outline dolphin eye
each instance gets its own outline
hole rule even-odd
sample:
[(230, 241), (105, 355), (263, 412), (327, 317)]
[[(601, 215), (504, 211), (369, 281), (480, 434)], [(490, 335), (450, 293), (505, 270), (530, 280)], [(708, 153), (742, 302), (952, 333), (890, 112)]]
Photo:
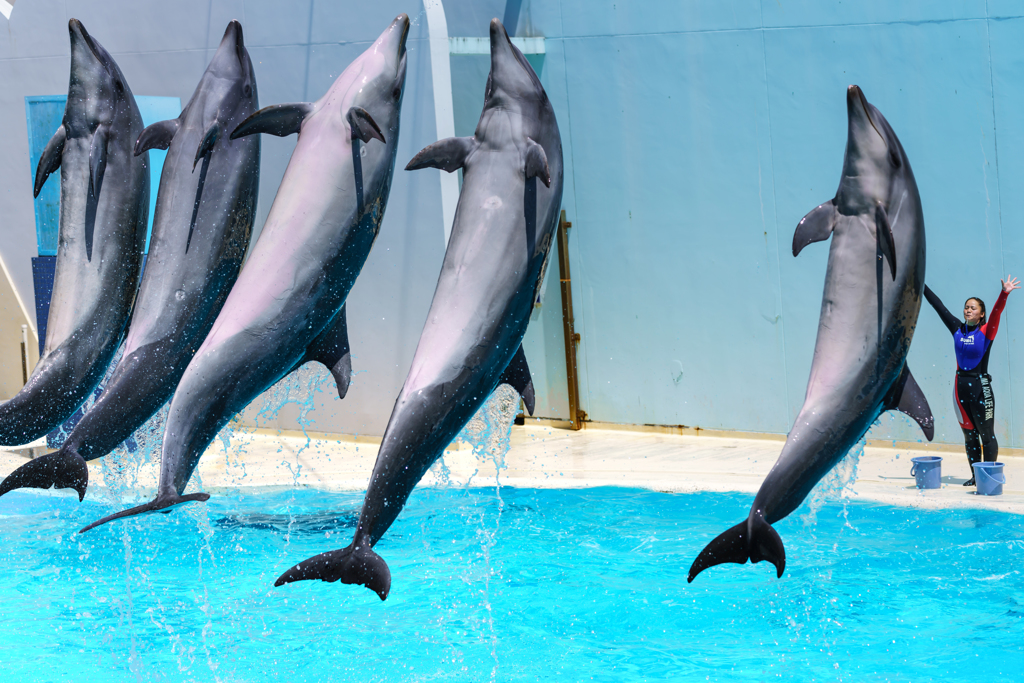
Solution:
[(400, 85), (396, 84), (392, 91), (392, 99), (396, 102), (400, 99), (402, 90)]
[(116, 79), (114, 83), (116, 89), (118, 93), (123, 93), (124, 91), (124, 87), (123, 83), (120, 79)]
[(252, 93), (252, 89), (250, 84), (246, 83), (243, 90), (244, 94), (246, 97), (250, 97)]

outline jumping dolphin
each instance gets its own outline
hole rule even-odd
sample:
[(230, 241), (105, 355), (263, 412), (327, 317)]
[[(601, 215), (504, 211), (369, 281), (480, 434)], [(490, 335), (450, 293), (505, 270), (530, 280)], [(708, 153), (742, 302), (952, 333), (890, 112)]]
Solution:
[(817, 482), (859, 441), (883, 410), (900, 410), (916, 420), (929, 440), (933, 437), (934, 421), (928, 404), (905, 362), (919, 313), (925, 273), (925, 230), (920, 197), (906, 153), (885, 117), (867, 101), (858, 86), (852, 84), (847, 92), (848, 138), (839, 190), (834, 198), (811, 211), (798, 224), (793, 241), (794, 257), (808, 244), (833, 237), (830, 248), (818, 332), (805, 401), (779, 457), (756, 496), (747, 519), (714, 539), (698, 556), (689, 570), (688, 582), (706, 568), (723, 563), (772, 562), (781, 578), (785, 567), (785, 551), (780, 537), (771, 525), (795, 511)]
[(163, 167), (149, 254), (121, 359), (98, 400), (76, 426), (59, 451), (25, 463), (0, 484), (0, 495), (20, 487), (71, 486), (83, 499), (89, 478), (86, 461), (104, 456), (140, 427), (170, 398), (189, 361), (208, 332), (236, 278), (250, 239), (258, 190), (260, 146), (259, 136), (232, 141), (226, 134), (258, 109), (255, 76), (238, 21), (232, 21), (189, 103), (177, 118), (147, 126), (135, 146), (136, 156), (155, 148), (169, 150)]
[(432, 167), (451, 172), (463, 167), (464, 180), (452, 231), (435, 294), (406, 380), (389, 421), (372, 474), (354, 540), (347, 548), (323, 553), (290, 568), (274, 585), (310, 579), (365, 585), (386, 600), (390, 587), (390, 571), (385, 561), (371, 549), (397, 518), (413, 488), (460, 430), (501, 382), (519, 390), (532, 414), (534, 399), (532, 384), (521, 345), (556, 226), (563, 185), (563, 169), (560, 136), (553, 109), (537, 77), (522, 53), (512, 44), (502, 24), (495, 18), (490, 25), (491, 65), (483, 111), (473, 137), (445, 139), (426, 147), (409, 162), (407, 170)]
[(344, 303), (378, 233), (390, 188), (399, 134), (399, 119), (406, 69), (406, 41), (410, 19), (404, 14), (398, 16), (373, 44), (343, 72), (327, 93), (317, 102), (268, 106), (242, 122), (231, 134), (232, 139), (263, 132), (283, 136), (296, 132), (300, 135), (263, 230), (211, 330), (184, 373), (172, 399), (164, 437), (159, 490), (155, 501), (112, 515), (86, 527), (82, 532), (117, 518), (167, 508), (186, 501), (209, 499), (207, 493), (181, 495), (200, 457), (220, 429), (259, 394), (307, 361), (320, 361), (332, 372), (342, 399), (348, 390), (351, 369)]
[(137, 104), (117, 64), (76, 18), (70, 21), (71, 67), (67, 102), (62, 123), (44, 149), (38, 163), (34, 186), (36, 197), (50, 174), (61, 168), (61, 184), (59, 244), (43, 354), (27, 384), (14, 398), (0, 405), (0, 445), (21, 445), (47, 434), (75, 412), (100, 381), (122, 340), (137, 289), (148, 216), (149, 196), (148, 154), (136, 157), (132, 149), (144, 126)]

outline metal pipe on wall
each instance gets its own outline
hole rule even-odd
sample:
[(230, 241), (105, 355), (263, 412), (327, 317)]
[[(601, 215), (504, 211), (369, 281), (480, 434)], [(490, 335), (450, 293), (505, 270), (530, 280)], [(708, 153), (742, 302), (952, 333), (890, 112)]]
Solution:
[(587, 413), (580, 409), (577, 357), (577, 346), (582, 338), (575, 332), (572, 303), (571, 282), (568, 247), (568, 231), (572, 224), (566, 220), (566, 211), (561, 210), (557, 231), (558, 256), (566, 359), (566, 368), (570, 424), (572, 430), (580, 430), (587, 419)]

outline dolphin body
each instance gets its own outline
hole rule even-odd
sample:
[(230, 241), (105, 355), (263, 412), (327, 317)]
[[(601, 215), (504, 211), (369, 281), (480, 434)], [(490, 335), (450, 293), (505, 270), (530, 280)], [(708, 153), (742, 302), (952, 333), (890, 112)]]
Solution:
[(399, 15), (370, 48), (352, 63), (318, 102), (268, 106), (243, 121), (231, 134), (232, 140), (261, 132), (283, 136), (299, 132), (299, 137), (263, 230), (211, 330), (184, 373), (172, 399), (164, 437), (158, 495), (154, 501), (105, 518), (82, 529), (87, 530), (117, 518), (164, 509), (189, 500), (208, 500), (208, 493), (182, 494), (203, 452), (222, 427), (263, 391), (309, 360), (321, 362), (332, 372), (342, 399), (349, 387), (351, 367), (344, 304), (378, 233), (393, 176), (406, 67), (407, 15)]
[(929, 440), (933, 438), (934, 420), (927, 402), (905, 362), (918, 317), (925, 274), (925, 230), (920, 197), (906, 153), (886, 120), (855, 84), (847, 89), (848, 137), (841, 181), (835, 198), (815, 208), (798, 223), (793, 241), (794, 257), (808, 244), (832, 237), (816, 343), (805, 401), (778, 459), (757, 494), (747, 519), (717, 537), (700, 554), (689, 569), (688, 582), (706, 568), (723, 563), (772, 562), (781, 578), (785, 567), (785, 549), (772, 525), (795, 510), (818, 481), (859, 441), (883, 410), (900, 410), (916, 420)]
[(153, 124), (142, 131), (135, 148), (136, 157), (154, 148), (169, 150), (163, 167), (149, 254), (121, 358), (103, 393), (70, 434), (60, 450), (25, 464), (0, 483), (0, 495), (19, 487), (73, 487), (83, 499), (89, 479), (86, 461), (106, 455), (147, 421), (170, 398), (189, 361), (208, 332), (236, 278), (249, 243), (258, 193), (260, 145), (259, 136), (231, 141), (227, 133), (258, 109), (255, 76), (238, 21), (232, 21), (189, 103), (177, 118)]
[(20, 445), (44, 436), (73, 414), (101, 380), (121, 342), (137, 290), (148, 217), (149, 193), (148, 154), (136, 157), (132, 149), (144, 126), (137, 104), (118, 65), (76, 18), (69, 21), (71, 64), (68, 98), (62, 123), (44, 149), (38, 163), (33, 193), (37, 197), (50, 173), (61, 169), (61, 187), (59, 244), (43, 354), (27, 384), (14, 398), (0, 405), (0, 445)]
[(532, 413), (535, 396), (521, 345), (556, 226), (563, 185), (563, 169), (560, 137), (553, 109), (537, 77), (522, 53), (511, 43), (501, 23), (495, 18), (490, 25), (491, 65), (483, 111), (473, 137), (442, 140), (425, 148), (413, 158), (406, 169), (433, 167), (452, 172), (461, 167), (464, 179), (451, 235), (435, 294), (406, 380), (391, 415), (373, 471), (353, 542), (346, 548), (319, 554), (287, 570), (274, 585), (310, 579), (365, 585), (385, 600), (390, 589), (390, 571), (385, 561), (371, 549), (394, 522), (415, 485), (500, 382), (516, 387)]

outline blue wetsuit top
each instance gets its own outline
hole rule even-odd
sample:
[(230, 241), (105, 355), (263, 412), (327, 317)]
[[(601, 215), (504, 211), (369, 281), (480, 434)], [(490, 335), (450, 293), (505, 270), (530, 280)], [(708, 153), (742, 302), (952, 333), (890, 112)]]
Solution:
[(976, 374), (986, 374), (990, 350), (998, 329), (1001, 314), (1007, 299), (1007, 293), (1002, 290), (985, 323), (977, 326), (969, 326), (948, 311), (939, 299), (926, 285), (924, 295), (953, 335), (958, 371)]

